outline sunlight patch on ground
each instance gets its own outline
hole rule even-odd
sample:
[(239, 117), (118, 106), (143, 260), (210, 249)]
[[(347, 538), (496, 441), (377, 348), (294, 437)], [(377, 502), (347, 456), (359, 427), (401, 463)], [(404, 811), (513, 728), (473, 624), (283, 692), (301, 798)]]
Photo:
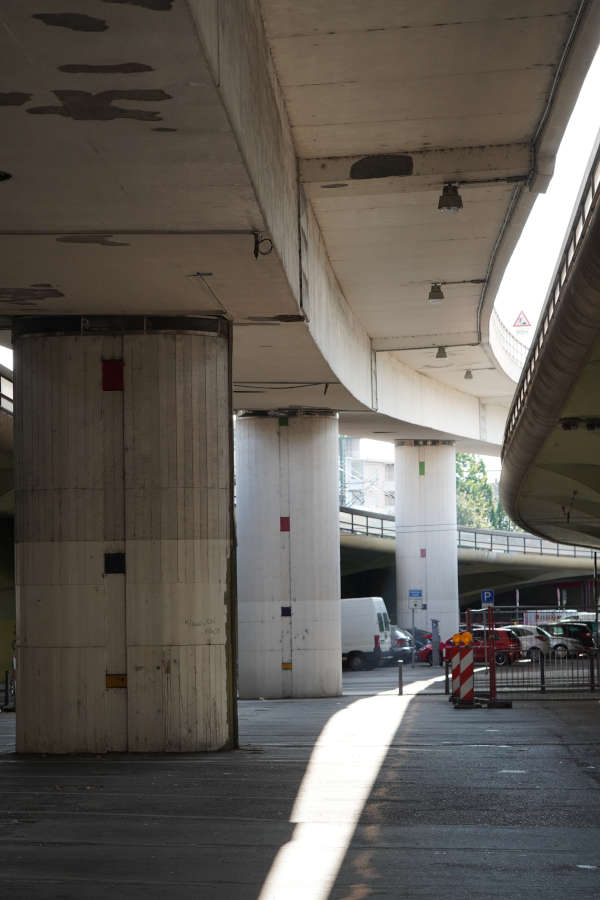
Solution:
[(334, 884), (361, 815), (390, 746), (414, 695), (435, 683), (440, 678), (432, 678), (411, 683), (411, 695), (397, 696), (395, 704), (389, 701), (392, 690), (358, 700), (332, 716), (317, 739), (295, 801), (290, 820), (295, 826), (291, 839), (278, 851), (259, 896), (259, 900), (277, 900), (295, 898), (326, 900)]

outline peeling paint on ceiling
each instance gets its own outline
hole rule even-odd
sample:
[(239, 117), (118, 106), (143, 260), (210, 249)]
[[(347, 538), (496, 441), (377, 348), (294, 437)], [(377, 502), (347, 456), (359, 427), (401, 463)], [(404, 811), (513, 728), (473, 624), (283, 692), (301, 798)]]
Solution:
[(34, 19), (38, 19), (47, 25), (68, 28), (76, 31), (93, 32), (101, 32), (107, 30), (109, 27), (105, 20), (99, 18), (77, 13), (39, 13), (31, 15)]
[(40, 300), (59, 298), (65, 297), (63, 293), (50, 286), (46, 287), (31, 286), (23, 288), (10, 287), (0, 288), (0, 303), (6, 303), (25, 306), (36, 306)]
[(127, 4), (137, 6), (154, 11), (170, 11), (172, 8), (172, 4), (173, 0), (102, 0), (106, 3), (119, 4)]
[(129, 242), (113, 240), (111, 234), (84, 234), (76, 235), (66, 235), (56, 238), (57, 242), (63, 243), (82, 244), (96, 244), (109, 247), (120, 246), (130, 246)]
[(0, 92), (0, 106), (18, 106), (22, 105), (30, 100), (32, 95), (30, 93), (18, 92)]
[(123, 100), (153, 102), (171, 99), (171, 95), (162, 90), (143, 89), (131, 90), (114, 90), (104, 91), (96, 94), (84, 91), (58, 90), (53, 92), (62, 105), (58, 106), (49, 106), (31, 107), (26, 110), (29, 114), (40, 115), (58, 115), (78, 120), (87, 120), (104, 121), (120, 118), (136, 119), (143, 121), (161, 121), (160, 112), (138, 109), (130, 109), (112, 105), (114, 101)]
[(95, 73), (102, 74), (111, 74), (115, 73), (126, 74), (154, 71), (153, 67), (149, 65), (135, 62), (125, 62), (127, 63), (105, 64), (69, 64), (58, 66), (58, 70), (66, 73), (81, 74)]

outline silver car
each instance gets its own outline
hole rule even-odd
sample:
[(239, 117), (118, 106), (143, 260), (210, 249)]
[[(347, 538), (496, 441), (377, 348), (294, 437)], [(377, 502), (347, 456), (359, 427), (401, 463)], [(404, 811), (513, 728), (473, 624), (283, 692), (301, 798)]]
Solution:
[(516, 634), (521, 644), (522, 652), (522, 656), (526, 657), (534, 661), (538, 661), (541, 656), (547, 657), (551, 652), (551, 640), (547, 632), (539, 626), (533, 625), (512, 625), (499, 630), (509, 630)]

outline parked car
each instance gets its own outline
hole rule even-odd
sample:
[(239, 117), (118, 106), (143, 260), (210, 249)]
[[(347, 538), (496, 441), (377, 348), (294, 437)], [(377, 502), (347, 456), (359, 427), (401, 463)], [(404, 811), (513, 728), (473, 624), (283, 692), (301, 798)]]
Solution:
[[(424, 662), (430, 665), (433, 665), (432, 643), (432, 632), (427, 632), (422, 635), (422, 642), (417, 642), (415, 657), (418, 661)], [(440, 640), (440, 665), (444, 665), (444, 642)]]
[(576, 613), (570, 614), (560, 619), (560, 622), (582, 622), (588, 625), (594, 637), (596, 633), (596, 617), (594, 612), (578, 612)]
[(561, 621), (547, 624), (542, 627), (549, 635), (552, 653), (556, 658), (563, 659), (569, 657), (577, 656), (593, 651), (594, 645), (592, 633), (588, 623)]
[(522, 655), (534, 661), (539, 661), (541, 656), (547, 657), (551, 651), (551, 641), (549, 635), (541, 626), (531, 625), (512, 625), (499, 627), (498, 631), (508, 630), (517, 636), (521, 644)]
[(412, 655), (415, 650), (415, 643), (412, 636), (408, 631), (401, 629), (394, 624), (390, 625), (391, 647), (392, 658), (396, 663), (399, 659), (405, 663), (412, 662)]
[[(493, 647), (497, 666), (509, 665), (519, 660), (522, 650), (519, 638), (509, 627), (501, 629), (495, 629), (493, 633), (494, 640)], [(488, 638), (488, 630), (480, 627), (475, 627), (472, 631), (473, 638), (471, 646), (474, 653), (474, 663), (481, 663), (490, 659), (492, 650), (492, 643)], [(454, 645), (450, 639), (441, 645), (444, 653), (444, 658), (448, 658), (448, 654)]]
[(381, 597), (360, 597), (358, 598), (342, 598), (341, 607), (342, 665), (346, 665), (354, 671), (364, 667), (374, 668), (391, 658), (390, 624), (384, 601)]

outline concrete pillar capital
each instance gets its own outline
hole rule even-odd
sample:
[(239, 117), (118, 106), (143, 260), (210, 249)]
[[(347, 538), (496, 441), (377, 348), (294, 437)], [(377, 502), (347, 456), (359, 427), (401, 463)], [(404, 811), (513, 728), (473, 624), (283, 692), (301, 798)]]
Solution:
[(398, 439), (394, 442), (396, 447), (420, 447), (455, 446), (455, 441), (451, 440), (406, 439)]
[(231, 328), (231, 322), (224, 317), (168, 316), (157, 315), (147, 316), (124, 315), (120, 316), (99, 316), (24, 316), (13, 319), (13, 342), (23, 337), (42, 336), (117, 336), (126, 334), (147, 335), (151, 334), (190, 333), (227, 336)]
[(310, 408), (288, 407), (269, 410), (252, 410), (244, 409), (237, 412), (237, 418), (257, 418), (266, 417), (277, 418), (284, 417), (291, 418), (314, 417), (337, 418), (339, 415), (337, 411), (325, 408)]

